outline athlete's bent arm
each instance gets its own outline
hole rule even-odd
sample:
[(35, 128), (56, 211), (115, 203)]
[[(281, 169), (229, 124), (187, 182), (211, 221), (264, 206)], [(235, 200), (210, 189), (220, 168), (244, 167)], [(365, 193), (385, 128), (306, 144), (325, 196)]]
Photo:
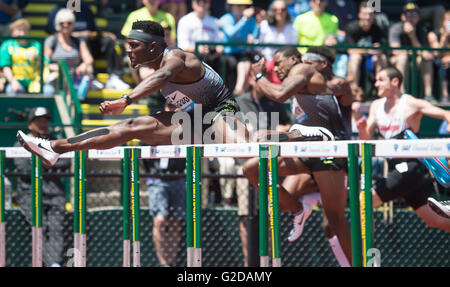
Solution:
[[(169, 54), (167, 59), (163, 59), (162, 66), (161, 68), (157, 70), (148, 77), (146, 78), (133, 89), (128, 95), (132, 103), (146, 96), (148, 96), (156, 92), (162, 88), (165, 84), (171, 80), (180, 72), (184, 69), (185, 65), (185, 59), (184, 59), (178, 55), (171, 55)], [(113, 101), (107, 101), (103, 102), (100, 106), (100, 111), (103, 113), (108, 113), (119, 114), (126, 108), (127, 104), (125, 99), (121, 98)]]
[(301, 91), (307, 84), (310, 80), (314, 74), (314, 69), (305, 65), (297, 65), (291, 69), (287, 78), (283, 80), (281, 85), (272, 83), (268, 79), (264, 77), (256, 82), (257, 86), (268, 98), (277, 102), (284, 103), (288, 99)]
[(412, 106), (416, 109), (423, 115), (447, 121), (448, 125), (447, 126), (447, 131), (450, 132), (450, 111), (437, 107), (425, 100), (416, 98), (411, 96), (411, 100), (410, 102)]

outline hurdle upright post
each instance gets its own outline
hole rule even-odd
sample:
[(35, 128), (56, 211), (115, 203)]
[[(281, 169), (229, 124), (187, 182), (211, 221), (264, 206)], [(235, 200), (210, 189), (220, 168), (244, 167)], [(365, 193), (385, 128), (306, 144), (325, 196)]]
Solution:
[(32, 155), (31, 160), (31, 199), (32, 221), (32, 267), (43, 267), (42, 260), (43, 243), (42, 224), (42, 166), (41, 159), (36, 156), (37, 155)]
[(192, 146), (188, 146), (186, 149), (186, 235), (187, 257), (187, 267), (193, 267), (193, 257), (194, 259), (193, 252), (194, 248), (193, 241), (193, 200), (192, 202), (193, 194), (193, 157)]
[(200, 147), (188, 146), (186, 149), (186, 227), (187, 229), (186, 234), (187, 256), (187, 267), (202, 267), (201, 217), (202, 200), (201, 195), (201, 177), (202, 173), (201, 168), (201, 161), (203, 149)]
[(86, 227), (85, 229), (86, 221), (86, 165), (87, 151), (76, 151), (75, 154), (74, 177), (75, 177), (74, 198), (74, 267), (86, 267), (87, 246), (86, 237)]
[(5, 203), (5, 176), (4, 172), (5, 168), (4, 163), (5, 165), (5, 151), (0, 149), (0, 267), (6, 267), (6, 236)]
[(140, 234), (139, 227), (140, 223), (139, 216), (140, 209), (139, 182), (139, 155), (140, 149), (134, 148), (131, 151), (132, 164), (131, 165), (131, 203), (132, 225), (133, 251), (133, 267), (141, 267), (140, 258)]
[(200, 147), (194, 147), (193, 150), (193, 198), (192, 196), (193, 204), (193, 244), (194, 250), (193, 263), (193, 267), (202, 267), (202, 240), (201, 236), (202, 234), (201, 230), (202, 222), (202, 201), (201, 178), (202, 172), (201, 168), (202, 148)]
[(130, 241), (129, 211), (130, 207), (129, 205), (130, 195), (130, 183), (129, 185), (130, 177), (130, 149), (124, 149), (124, 157), (122, 161), (122, 201), (123, 213), (122, 211), (123, 219), (123, 267), (130, 267), (131, 265), (130, 258), (131, 254), (130, 252), (131, 248)]
[(268, 215), (267, 184), (267, 176), (268, 146), (264, 145), (260, 145), (259, 148), (259, 245), (260, 263), (260, 267), (268, 267), (269, 265), (268, 247), (267, 220)]
[(353, 267), (361, 267), (361, 228), (360, 223), (359, 200), (359, 181), (358, 160), (359, 144), (348, 144), (348, 165), (349, 187), (350, 215), (351, 213), (351, 229), (352, 251), (352, 263)]
[(269, 196), (270, 202), (269, 206), (270, 212), (270, 221), (272, 241), (272, 267), (281, 267), (281, 263), (280, 248), (281, 250), (280, 241), (279, 218), (279, 203), (278, 180), (278, 154), (279, 146), (269, 146), (269, 153), (270, 157), (269, 164)]
[(368, 264), (372, 259), (368, 252), (372, 249), (373, 245), (373, 231), (372, 227), (373, 221), (372, 193), (371, 194), (372, 184), (372, 145), (364, 142), (361, 146), (362, 163), (361, 184), (361, 229), (363, 261), (363, 266), (368, 268)]

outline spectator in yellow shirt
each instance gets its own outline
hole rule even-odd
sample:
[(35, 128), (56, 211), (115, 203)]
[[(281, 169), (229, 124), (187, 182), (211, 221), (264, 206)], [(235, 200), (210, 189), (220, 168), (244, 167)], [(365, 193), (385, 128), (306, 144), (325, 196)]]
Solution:
[[(131, 12), (128, 16), (123, 27), (122, 26), (121, 34), (126, 38), (131, 30), (131, 28), (133, 23), (139, 20), (140, 21), (149, 20), (157, 22), (164, 26), (168, 26), (170, 29), (170, 39), (167, 43), (169, 47), (176, 44), (176, 23), (174, 17), (169, 13), (158, 9), (161, 0), (142, 0), (143, 7)], [(153, 69), (145, 66), (141, 66), (138, 70), (134, 69), (130, 65), (130, 69), (134, 82), (137, 84), (143, 79), (147, 77), (152, 73), (153, 73)]]
[[(312, 10), (297, 16), (293, 24), (298, 33), (298, 45), (308, 45), (319, 46), (323, 44), (326, 35), (331, 34), (336, 34), (338, 30), (338, 18), (334, 15), (325, 12), (328, 2), (327, 0), (309, 0)], [(299, 49), (302, 54), (306, 53), (307, 47)]]

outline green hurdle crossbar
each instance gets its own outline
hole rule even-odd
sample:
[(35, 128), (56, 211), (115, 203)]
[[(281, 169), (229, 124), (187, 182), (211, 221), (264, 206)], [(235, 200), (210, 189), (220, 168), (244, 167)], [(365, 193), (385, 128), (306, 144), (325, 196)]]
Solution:
[(32, 267), (42, 267), (43, 236), (42, 231), (42, 164), (41, 159), (35, 155), (31, 155), (31, 200), (32, 222)]
[(131, 168), (131, 214), (132, 230), (133, 252), (133, 267), (141, 267), (140, 258), (140, 234), (139, 227), (140, 223), (139, 216), (140, 207), (139, 180), (139, 163), (140, 149), (134, 148), (131, 151), (131, 161), (132, 159)]
[(201, 228), (201, 206), (202, 202), (201, 195), (201, 158), (203, 149), (200, 147), (187, 146), (186, 151), (186, 166), (187, 170), (186, 177), (186, 194), (187, 198), (186, 202), (187, 212), (186, 210), (187, 228), (186, 236), (187, 252), (187, 267), (201, 267), (202, 263), (202, 251)]
[(6, 267), (6, 234), (5, 203), (5, 173), (4, 175), (5, 167), (5, 151), (0, 149), (0, 267)]
[(280, 243), (279, 216), (278, 170), (278, 161), (277, 157), (279, 148), (275, 146), (260, 145), (259, 150), (259, 217), (260, 267), (269, 267), (268, 244), (268, 222), (268, 208), (270, 212), (270, 222), (272, 258), (272, 267), (281, 267), (281, 261), (280, 252), (281, 248)]
[(129, 217), (130, 209), (130, 170), (131, 172), (130, 165), (130, 149), (124, 149), (124, 157), (122, 161), (122, 201), (123, 213), (122, 211), (123, 219), (123, 267), (131, 267), (130, 254), (131, 247), (130, 242), (130, 215)]
[(74, 161), (74, 250), (75, 248), (74, 257), (74, 267), (86, 267), (86, 257), (87, 253), (86, 238), (86, 172), (86, 165), (87, 151), (76, 151)]

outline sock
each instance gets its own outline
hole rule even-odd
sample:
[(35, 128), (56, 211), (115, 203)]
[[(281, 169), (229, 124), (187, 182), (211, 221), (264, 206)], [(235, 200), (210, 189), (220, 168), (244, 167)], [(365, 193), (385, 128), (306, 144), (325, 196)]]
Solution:
[(338, 262), (341, 267), (351, 267), (349, 262), (344, 253), (338, 239), (336, 235), (331, 238), (328, 239), (329, 242), (335, 256)]
[(301, 202), (304, 203), (308, 204), (311, 206), (315, 206), (319, 204), (320, 203), (321, 205), (321, 196), (319, 192), (312, 192), (314, 193), (307, 194), (302, 197)]

